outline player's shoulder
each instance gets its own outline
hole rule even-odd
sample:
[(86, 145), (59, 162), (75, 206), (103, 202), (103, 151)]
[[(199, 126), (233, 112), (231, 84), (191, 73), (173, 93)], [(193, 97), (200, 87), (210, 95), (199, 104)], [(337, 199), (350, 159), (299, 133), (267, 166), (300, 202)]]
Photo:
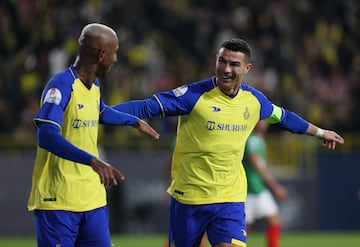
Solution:
[(249, 92), (253, 95), (259, 100), (257, 101), (263, 102), (267, 102), (268, 100), (267, 96), (262, 92), (254, 87), (248, 84), (242, 83), (241, 86), (241, 90)]
[(70, 68), (65, 70), (60, 72), (54, 75), (49, 81), (47, 85), (47, 88), (51, 88), (53, 87), (61, 89), (71, 86), (75, 79), (75, 78), (71, 72)]
[(170, 91), (177, 97), (185, 97), (191, 96), (200, 95), (208, 91), (209, 91), (215, 87), (214, 79), (212, 78), (211, 78), (199, 81), (190, 83), (186, 83)]
[(68, 97), (71, 93), (72, 89), (72, 85), (75, 79), (70, 70), (71, 69), (67, 69), (56, 74), (50, 79), (44, 88), (42, 96), (44, 101), (53, 102), (55, 99), (60, 102), (62, 98), (68, 98)]
[(258, 93), (262, 94), (262, 92), (254, 87), (250, 85), (245, 83), (241, 83), (241, 88), (243, 91), (247, 91), (258, 94)]
[(195, 82), (188, 85), (191, 91), (195, 91), (202, 92), (210, 91), (212, 89), (216, 87), (216, 77), (212, 77), (207, 79), (206, 79)]

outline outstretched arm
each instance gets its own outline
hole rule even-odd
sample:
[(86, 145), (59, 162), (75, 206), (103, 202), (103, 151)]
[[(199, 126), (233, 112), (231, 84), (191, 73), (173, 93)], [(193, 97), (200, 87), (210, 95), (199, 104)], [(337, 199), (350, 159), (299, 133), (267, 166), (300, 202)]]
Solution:
[(333, 131), (329, 130), (322, 129), (308, 122), (296, 114), (290, 111), (277, 106), (273, 104), (273, 110), (272, 115), (265, 119), (268, 123), (279, 123), (281, 127), (295, 133), (304, 134), (315, 136), (322, 140), (322, 145), (328, 149), (333, 150), (336, 148), (336, 144), (344, 144), (344, 139), (340, 135)]
[(154, 97), (151, 98), (143, 100), (134, 100), (115, 105), (110, 108), (112, 108), (118, 111), (134, 115), (142, 119), (148, 119), (152, 118), (156, 116), (163, 116), (163, 110), (160, 105), (159, 101)]
[(113, 125), (128, 125), (132, 126), (142, 133), (146, 134), (152, 138), (155, 139), (159, 139), (159, 133), (154, 130), (149, 124), (133, 115), (116, 110), (116, 108), (108, 107), (110, 106), (105, 105), (103, 110), (100, 115), (100, 123), (104, 124)]

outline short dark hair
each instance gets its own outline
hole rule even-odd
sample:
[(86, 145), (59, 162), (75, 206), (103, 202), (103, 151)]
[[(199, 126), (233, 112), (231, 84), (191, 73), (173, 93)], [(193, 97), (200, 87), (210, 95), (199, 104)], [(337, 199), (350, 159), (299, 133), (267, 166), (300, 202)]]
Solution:
[(244, 40), (240, 38), (233, 38), (231, 39), (226, 41), (221, 44), (220, 48), (222, 48), (223, 47), (232, 51), (236, 51), (244, 53), (248, 60), (250, 60), (251, 56), (251, 48), (249, 44)]

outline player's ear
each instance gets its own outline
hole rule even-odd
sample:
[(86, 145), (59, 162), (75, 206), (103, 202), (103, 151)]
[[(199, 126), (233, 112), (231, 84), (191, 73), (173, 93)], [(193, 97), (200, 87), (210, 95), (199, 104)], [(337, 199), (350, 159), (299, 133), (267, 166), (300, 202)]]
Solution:
[(252, 63), (248, 63), (245, 67), (245, 73), (248, 73), (251, 69), (253, 65)]
[(103, 60), (105, 56), (105, 50), (104, 49), (100, 49), (98, 55), (98, 59), (99, 61), (103, 61)]

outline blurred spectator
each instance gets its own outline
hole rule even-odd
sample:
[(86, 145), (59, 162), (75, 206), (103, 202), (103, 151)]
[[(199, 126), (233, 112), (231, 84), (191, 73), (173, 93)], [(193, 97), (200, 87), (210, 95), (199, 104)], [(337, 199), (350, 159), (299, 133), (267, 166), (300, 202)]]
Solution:
[[(113, 84), (108, 84), (104, 90), (110, 101), (126, 100), (148, 96), (162, 88), (166, 89), (188, 82), (211, 70), (208, 51), (219, 45), (218, 40), (223, 40), (231, 36), (243, 37), (251, 42), (257, 70), (252, 71), (248, 77), (248, 83), (266, 92), (275, 102), (303, 115), (316, 124), (341, 131), (360, 131), (359, 102), (360, 46), (359, 20), (358, 15), (360, 3), (356, 0), (328, 1), (288, 1), (284, 0), (270, 1), (261, 0), (251, 1), (181, 0), (171, 1), (167, 0), (99, 1), (68, 1), (5, 0), (0, 3), (0, 83), (0, 113), (2, 117), (0, 132), (13, 132), (26, 123), (32, 96), (37, 93), (37, 89), (43, 87), (50, 76), (68, 66), (75, 54), (74, 44), (68, 42), (78, 36), (81, 26), (89, 22), (101, 22), (115, 27), (124, 46), (120, 47), (117, 66), (109, 78)], [(121, 82), (131, 80), (131, 87), (125, 86)], [(23, 69), (24, 64), (36, 66), (32, 69)], [(319, 112), (326, 112), (326, 118), (319, 118)]]

